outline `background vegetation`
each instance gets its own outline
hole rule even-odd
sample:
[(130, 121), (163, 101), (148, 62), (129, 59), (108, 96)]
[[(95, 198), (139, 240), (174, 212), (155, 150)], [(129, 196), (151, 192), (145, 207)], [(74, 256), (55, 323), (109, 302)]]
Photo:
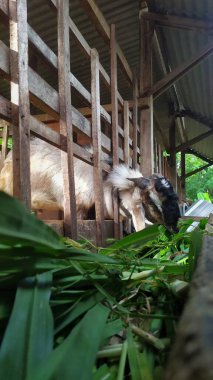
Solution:
[[(191, 176), (186, 179), (186, 196), (187, 200), (196, 201), (198, 198), (197, 194), (200, 192), (204, 193), (208, 193), (211, 200), (213, 200), (213, 165), (208, 168), (203, 170), (196, 174)], [(186, 173), (190, 172), (206, 164), (207, 163), (191, 154), (186, 154)], [(177, 157), (178, 173), (180, 176), (180, 155), (178, 152)]]

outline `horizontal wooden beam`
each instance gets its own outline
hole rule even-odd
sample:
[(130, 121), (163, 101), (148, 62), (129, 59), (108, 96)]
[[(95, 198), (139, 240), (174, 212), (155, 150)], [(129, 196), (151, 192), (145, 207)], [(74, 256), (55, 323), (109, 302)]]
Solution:
[(188, 60), (184, 62), (174, 69), (162, 79), (157, 82), (152, 86), (150, 90), (143, 94), (144, 96), (151, 95), (156, 99), (157, 98), (170, 88), (174, 83), (180, 79), (185, 75), (198, 64), (203, 60), (209, 56), (213, 51), (213, 41), (211, 41), (211, 42), (204, 46), (199, 52), (195, 54)]
[[(102, 36), (107, 43), (109, 43), (110, 39), (110, 28), (103, 14), (95, 2), (96, 1), (90, 0), (81, 0), (82, 5), (86, 10), (89, 16), (92, 20), (95, 26), (98, 31)], [(118, 57), (127, 76), (128, 80), (132, 83), (133, 83), (133, 76), (132, 71), (127, 61), (125, 56), (118, 43), (116, 43), (116, 48)]]
[[(85, 55), (86, 57), (90, 59), (91, 48), (83, 36), (80, 32), (75, 24), (71, 18), (69, 18), (69, 26), (77, 43), (80, 49)], [(101, 64), (100, 62), (99, 65), (99, 66), (101, 77), (108, 88), (110, 88), (110, 78), (108, 74)], [(58, 5), (57, 3), (57, 0), (49, 0), (50, 4), (52, 4), (53, 5), (56, 10)], [(122, 106), (124, 101), (120, 93), (118, 91), (118, 100)]]
[[(184, 178), (187, 178), (203, 170), (204, 170), (213, 165), (213, 163), (209, 163), (207, 164), (202, 166), (192, 171), (185, 174)], [(181, 178), (183, 178), (182, 176)]]
[(204, 161), (210, 163), (211, 163), (212, 166), (213, 164), (213, 160), (212, 160), (207, 157), (206, 157), (200, 153), (191, 148), (189, 148), (184, 151), (188, 154), (192, 154)]
[[(148, 109), (149, 107), (149, 99), (145, 97), (143, 98), (139, 98), (138, 101), (138, 108), (143, 109)], [(91, 108), (89, 107), (81, 107), (83, 108), (78, 108), (78, 111), (82, 113), (85, 116), (91, 117)], [(106, 112), (112, 113), (112, 104), (103, 104), (102, 106)], [(130, 100), (128, 101), (129, 105), (129, 109), (133, 109), (133, 100)], [(123, 112), (123, 107), (119, 105), (118, 106), (118, 112)]]
[(192, 145), (193, 145), (206, 138), (212, 135), (213, 135), (213, 130), (211, 130), (209, 131), (204, 133), (193, 138), (182, 144), (181, 144), (175, 148), (175, 152), (178, 152), (184, 150)]
[(196, 31), (208, 31), (213, 29), (213, 23), (209, 21), (194, 18), (182, 17), (172, 15), (155, 13), (152, 12), (142, 13), (142, 17), (146, 20), (150, 21), (154, 21), (158, 26), (174, 28), (179, 29), (191, 30)]
[(213, 129), (213, 119), (211, 119), (195, 112), (188, 109), (183, 109), (185, 110), (181, 110), (175, 113), (175, 117), (189, 117), (189, 118), (198, 122), (210, 128), (211, 129)]

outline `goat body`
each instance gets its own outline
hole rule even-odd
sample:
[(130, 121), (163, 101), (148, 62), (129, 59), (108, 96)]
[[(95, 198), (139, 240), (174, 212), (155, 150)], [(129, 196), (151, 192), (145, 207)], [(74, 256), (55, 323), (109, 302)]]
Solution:
[[(113, 191), (118, 191), (121, 206), (131, 214), (134, 226), (137, 232), (145, 227), (145, 214), (150, 221), (164, 224), (170, 229), (175, 230), (179, 216), (179, 209), (177, 201), (177, 197), (170, 183), (163, 176), (155, 175), (145, 179), (138, 170), (129, 169), (127, 166), (121, 164), (113, 168), (112, 170), (103, 181), (104, 199), (104, 211), (106, 219), (113, 219)], [(37, 138), (33, 138), (30, 145), (31, 187), (32, 210), (53, 208), (54, 206), (63, 209), (63, 177), (61, 167), (61, 161), (60, 150)], [(88, 211), (95, 205), (95, 198), (93, 174), (93, 167), (74, 157), (75, 190), (78, 219), (87, 219)], [(12, 195), (13, 182), (12, 173), (12, 154), (11, 151), (6, 159), (0, 175), (0, 189)], [(121, 211), (121, 214), (124, 218), (126, 214)]]

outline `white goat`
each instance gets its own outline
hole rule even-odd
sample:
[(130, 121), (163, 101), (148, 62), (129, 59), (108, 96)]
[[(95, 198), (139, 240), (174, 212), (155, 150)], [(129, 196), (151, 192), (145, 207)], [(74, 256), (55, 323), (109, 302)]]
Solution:
[[(104, 207), (106, 219), (113, 219), (113, 191), (118, 190), (119, 197), (121, 206), (132, 215), (133, 224), (137, 232), (145, 227), (145, 214), (150, 221), (165, 224), (170, 230), (175, 230), (179, 216), (179, 210), (177, 201), (177, 197), (170, 183), (163, 176), (155, 175), (145, 179), (138, 170), (129, 169), (126, 165), (117, 165), (112, 170), (103, 181), (104, 193)], [(34, 210), (51, 208), (55, 206), (63, 210), (63, 182), (60, 155), (60, 150), (37, 138), (33, 138), (30, 145), (31, 169), (31, 187), (32, 209)], [(75, 188), (77, 211), (77, 215), (78, 219), (86, 219), (89, 210), (94, 207), (95, 201), (93, 175), (93, 167), (74, 157)], [(12, 195), (12, 155), (11, 151), (6, 159), (0, 175), (0, 189)]]

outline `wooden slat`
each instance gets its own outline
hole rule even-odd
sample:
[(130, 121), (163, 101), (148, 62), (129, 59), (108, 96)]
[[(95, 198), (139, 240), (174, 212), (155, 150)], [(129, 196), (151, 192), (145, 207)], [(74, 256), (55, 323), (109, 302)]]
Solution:
[[(3, 122), (3, 127), (2, 142), (1, 153), (0, 170), (1, 170), (4, 164), (4, 162), (6, 158), (8, 151), (7, 147), (8, 143), (9, 131), (9, 127), (7, 123), (5, 122)], [(2, 127), (2, 122), (1, 120), (0, 126)]]
[(11, 75), (11, 102), (12, 106), (11, 111), (12, 121), (14, 125), (13, 132), (13, 194), (21, 200), (29, 208), (31, 208), (30, 170), (30, 134), (29, 125), (30, 111), (29, 96), (28, 73), (28, 46), (27, 23), (27, 7), (26, 0), (9, 1), (9, 2), (10, 28), (10, 66), (8, 65)]
[[(51, 118), (55, 120), (59, 120), (59, 99), (58, 92), (56, 91), (33, 70), (29, 67), (29, 88), (31, 92), (30, 100), (39, 108), (44, 111), (49, 113)], [(80, 131), (91, 137), (91, 123), (78, 111), (72, 106), (72, 117), (73, 125)], [(0, 70), (3, 69), (4, 77), (8, 79), (10, 74), (9, 65), (9, 50), (6, 45), (0, 43)], [(0, 116), (3, 111), (3, 116), (7, 119), (7, 107), (10, 106), (8, 102), (5, 102), (5, 99), (0, 96)], [(109, 152), (111, 152), (111, 142), (109, 138), (102, 133), (102, 146)], [(122, 152), (119, 152), (119, 158), (123, 160)]]
[[(148, 176), (152, 174), (154, 169), (154, 163), (153, 140), (153, 99), (150, 95), (149, 100), (149, 109), (141, 110), (140, 115), (140, 148), (141, 154), (140, 167), (142, 172), (144, 176)], [(141, 17), (140, 22), (140, 96), (146, 91), (151, 88), (152, 84), (152, 45), (154, 29), (153, 28), (153, 24), (151, 24), (146, 21)], [(146, 6), (141, 14), (148, 12)]]
[(130, 151), (129, 146), (129, 103), (128, 101), (124, 101), (124, 137), (124, 160), (125, 164), (129, 166)]
[(134, 74), (133, 89), (133, 149), (132, 164), (134, 169), (138, 168), (137, 167), (137, 156), (138, 138), (138, 128), (137, 130), (138, 122), (138, 103), (137, 99), (138, 95), (138, 84), (136, 74)]
[(197, 31), (208, 31), (208, 30), (212, 31), (213, 27), (213, 23), (210, 21), (198, 19), (197, 18), (181, 17), (172, 15), (155, 13), (153, 12), (148, 12), (142, 15), (142, 17), (146, 20), (152, 21), (156, 22), (157, 25), (165, 27), (169, 27), (177, 29), (181, 29)]
[(213, 51), (213, 43), (211, 40), (211, 42), (205, 45), (200, 51), (196, 53), (188, 60), (184, 62), (174, 69), (162, 79), (155, 83), (150, 90), (146, 89), (144, 89), (143, 95), (147, 96), (148, 95), (152, 95), (155, 99), (161, 95), (167, 90), (177, 81), (183, 77), (185, 75), (198, 64), (210, 55)]
[[(100, 33), (106, 41), (108, 44), (110, 40), (110, 28), (103, 14), (100, 10), (94, 0), (81, 0), (81, 3), (86, 10), (89, 16), (92, 20), (95, 26)], [(131, 69), (118, 43), (116, 43), (116, 50), (120, 61), (130, 83), (133, 81), (133, 77)]]
[[(83, 36), (80, 32), (75, 24), (71, 18), (69, 18), (69, 26), (80, 48), (83, 53), (85, 53), (85, 56), (90, 59), (90, 53), (91, 49), (87, 42)], [(101, 76), (103, 80), (103, 81), (108, 88), (110, 88), (110, 78), (106, 71), (101, 64), (100, 62), (99, 64), (99, 68)], [(118, 93), (118, 99), (121, 105), (123, 105), (123, 100), (122, 96)], [(49, 0), (51, 4), (53, 4), (56, 9), (57, 7), (57, 0)]]
[(95, 204), (96, 216), (96, 225), (97, 227), (96, 232), (97, 242), (100, 247), (104, 243), (104, 218), (103, 195), (102, 168), (101, 159), (102, 161), (101, 138), (101, 132), (100, 109), (100, 94), (99, 71), (99, 59), (97, 51), (93, 48), (91, 51), (91, 81), (92, 103), (92, 132), (93, 152), (93, 156), (94, 166), (93, 170), (94, 180)]
[[(117, 60), (116, 43), (115, 30), (115, 26), (116, 25), (112, 24), (110, 30), (110, 53), (111, 75), (111, 93), (112, 115), (112, 146), (113, 166), (119, 165), (119, 150), (118, 127), (118, 109), (117, 86)], [(114, 232), (115, 238), (120, 239), (120, 226), (119, 213), (118, 194), (114, 193), (113, 197), (114, 215)]]
[[(65, 235), (77, 240), (77, 223), (76, 204), (75, 193), (74, 170), (73, 150), (72, 139), (73, 132), (72, 123), (71, 101), (70, 80), (70, 53), (69, 30), (69, 0), (58, 0), (58, 64), (59, 86), (59, 97), (60, 119), (60, 131), (62, 135), (66, 136), (67, 142), (67, 154), (61, 151), (61, 161), (63, 176), (64, 204), (64, 225)], [(61, 147), (63, 147), (63, 141), (61, 141)]]

